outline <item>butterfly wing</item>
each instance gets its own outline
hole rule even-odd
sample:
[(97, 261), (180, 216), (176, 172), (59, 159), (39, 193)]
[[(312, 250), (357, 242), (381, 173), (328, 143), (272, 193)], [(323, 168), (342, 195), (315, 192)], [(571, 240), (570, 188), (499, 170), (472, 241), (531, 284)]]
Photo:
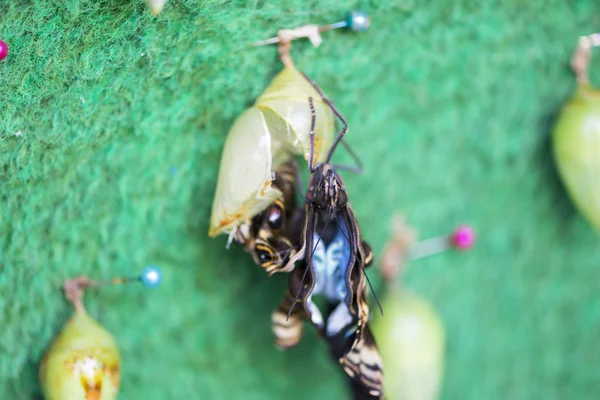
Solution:
[(364, 329), (361, 339), (340, 362), (344, 370), (350, 379), (352, 390), (354, 395), (354, 399), (378, 399), (382, 397), (383, 375), (383, 363), (373, 336), (368, 325)]

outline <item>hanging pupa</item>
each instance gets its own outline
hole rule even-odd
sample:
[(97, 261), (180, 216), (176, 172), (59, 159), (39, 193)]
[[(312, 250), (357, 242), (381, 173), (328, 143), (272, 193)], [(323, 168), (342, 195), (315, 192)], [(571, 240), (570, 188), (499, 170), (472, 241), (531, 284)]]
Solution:
[(235, 122), (228, 134), (222, 155), (216, 191), (213, 203), (209, 236), (214, 237), (222, 233), (229, 233), (242, 223), (257, 215), (283, 193), (272, 187), (271, 183), (275, 172), (280, 165), (290, 160), (293, 154), (300, 154), (308, 158), (310, 123), (311, 119), (308, 98), (314, 97), (316, 111), (320, 117), (315, 132), (315, 155), (321, 161), (332, 141), (334, 126), (334, 117), (326, 105), (319, 101), (320, 97), (299, 71), (292, 67), (286, 67), (275, 78), (271, 84), (258, 99), (254, 106), (243, 113)]
[(553, 148), (555, 160), (561, 177), (572, 200), (581, 213), (596, 230), (600, 233), (600, 91), (591, 84), (587, 72), (591, 56), (592, 48), (600, 45), (600, 34), (594, 34), (580, 39), (571, 64), (577, 79), (575, 92), (569, 101), (563, 106), (553, 132)]
[(292, 40), (302, 37), (308, 37), (316, 48), (321, 44), (320, 32), (338, 28), (346, 28), (359, 32), (366, 30), (371, 22), (366, 14), (355, 11), (349, 14), (346, 20), (325, 26), (309, 25), (291, 30), (281, 30), (276, 37), (257, 43), (259, 45), (279, 43), (280, 56), (285, 68), (278, 74), (252, 107), (244, 112), (234, 123), (228, 134), (222, 155), (215, 196), (213, 202), (209, 232), (210, 237), (235, 232), (238, 227), (263, 211), (276, 199), (282, 196), (282, 192), (272, 186), (273, 177), (280, 166), (297, 154), (307, 159), (310, 146), (310, 135), (311, 115), (308, 98), (313, 98), (316, 116), (314, 156), (317, 163), (323, 161), (332, 142), (335, 128), (335, 118), (329, 107), (322, 101), (322, 97), (301, 72), (296, 69), (289, 53)]
[(434, 400), (438, 398), (440, 392), (444, 366), (445, 330), (440, 318), (431, 304), (421, 296), (405, 288), (389, 287), (382, 300), (382, 306), (385, 311), (385, 316), (375, 315), (373, 323), (373, 334), (378, 344), (383, 361), (385, 376), (384, 389), (388, 400)]
[[(47, 352), (40, 366), (40, 383), (46, 400), (113, 400), (117, 398), (119, 388), (121, 359), (117, 345), (112, 335), (87, 313), (83, 304), (82, 299), (85, 288), (105, 284), (104, 282), (92, 281), (84, 277), (79, 277), (66, 282), (64, 287), (67, 298), (72, 302), (75, 308), (75, 313), (66, 324)], [(118, 284), (133, 281), (142, 281), (146, 287), (155, 287), (160, 281), (160, 272), (154, 267), (147, 267), (139, 278), (114, 279), (108, 283)]]
[(120, 378), (120, 355), (116, 344), (112, 336), (83, 310), (75, 313), (65, 326), (52, 345), (41, 365), (40, 380), (46, 400), (90, 400), (94, 399), (111, 400), (117, 398)]

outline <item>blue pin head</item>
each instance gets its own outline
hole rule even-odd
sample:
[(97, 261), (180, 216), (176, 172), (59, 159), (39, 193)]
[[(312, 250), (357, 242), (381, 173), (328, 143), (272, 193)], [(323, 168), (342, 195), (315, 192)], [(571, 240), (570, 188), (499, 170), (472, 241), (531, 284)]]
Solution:
[(367, 14), (361, 11), (352, 11), (348, 16), (346, 22), (348, 28), (354, 31), (359, 32), (364, 32), (369, 28), (370, 24), (370, 19)]
[(158, 267), (154, 266), (149, 266), (144, 269), (141, 274), (140, 279), (144, 286), (151, 288), (158, 286), (160, 284), (162, 279), (162, 275)]

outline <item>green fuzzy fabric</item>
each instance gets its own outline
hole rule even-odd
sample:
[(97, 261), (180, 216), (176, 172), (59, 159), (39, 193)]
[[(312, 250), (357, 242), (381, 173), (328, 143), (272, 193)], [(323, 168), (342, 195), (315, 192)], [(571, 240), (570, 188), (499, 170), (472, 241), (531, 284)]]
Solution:
[[(0, 399), (40, 399), (37, 371), (42, 355), (73, 311), (60, 290), (63, 280), (80, 275), (103, 279), (137, 274), (145, 265), (160, 265), (164, 275), (163, 286), (150, 291), (137, 284), (90, 289), (86, 296), (87, 310), (115, 336), (123, 356), (121, 399), (338, 399), (347, 397), (344, 377), (310, 327), (299, 347), (284, 353), (274, 348), (269, 316), (286, 287), (286, 276), (268, 277), (239, 246), (225, 250), (226, 236), (209, 240), (207, 233), (221, 152), (229, 127), (281, 68), (275, 47), (253, 48), (251, 42), (273, 36), (279, 28), (338, 21), (348, 10), (360, 8), (372, 15), (372, 28), (364, 34), (338, 31), (323, 33), (323, 45), (315, 50), (306, 40), (293, 44), (295, 63), (322, 86), (350, 123), (349, 141), (365, 163), (365, 175), (344, 174), (349, 195), (364, 235), (379, 257), (388, 236), (390, 216), (401, 209), (423, 238), (447, 233), (460, 222), (470, 222), (479, 232), (477, 247), (469, 253), (448, 253), (413, 262), (403, 282), (434, 304), (447, 329), (447, 353), (442, 399), (587, 399), (600, 392), (598, 335), (600, 324), (598, 264), (600, 240), (572, 206), (556, 176), (548, 139), (557, 110), (572, 92), (575, 80), (567, 65), (578, 37), (600, 27), (600, 3), (594, 0), (476, 2), (471, 0), (271, 1), (171, 0), (158, 18), (152, 18), (142, 0), (3, 0), (0, 4), (0, 37), (11, 49), (0, 70)], [(338, 160), (349, 163), (350, 157), (339, 151)], [(369, 272), (381, 290), (376, 270)]]

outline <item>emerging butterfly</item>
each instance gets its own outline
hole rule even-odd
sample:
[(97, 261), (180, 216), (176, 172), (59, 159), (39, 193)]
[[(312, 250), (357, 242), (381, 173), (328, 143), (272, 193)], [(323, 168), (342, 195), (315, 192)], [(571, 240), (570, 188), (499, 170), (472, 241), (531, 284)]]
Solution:
[[(308, 319), (328, 341), (332, 355), (338, 360), (351, 380), (355, 395), (363, 393), (376, 398), (381, 397), (383, 376), (381, 358), (368, 325), (369, 315), (366, 287), (368, 280), (364, 270), (372, 263), (373, 255), (369, 245), (361, 239), (357, 221), (348, 202), (348, 196), (342, 178), (330, 162), (333, 153), (348, 129), (346, 122), (339, 112), (313, 81), (306, 77), (344, 126), (329, 151), (325, 162), (314, 166), (312, 152), (309, 157), (310, 179), (305, 202), (303, 228), (299, 239), (300, 247), (281, 270), (291, 271), (288, 290), (278, 309), (273, 314), (273, 328), (279, 347), (288, 348), (297, 344), (302, 337), (302, 319)], [(310, 139), (313, 145), (316, 114), (311, 97), (309, 103), (312, 115)], [(313, 300), (316, 296), (323, 297), (327, 304), (323, 313)], [(301, 307), (295, 307), (299, 301)], [(361, 168), (357, 158), (353, 156)]]

